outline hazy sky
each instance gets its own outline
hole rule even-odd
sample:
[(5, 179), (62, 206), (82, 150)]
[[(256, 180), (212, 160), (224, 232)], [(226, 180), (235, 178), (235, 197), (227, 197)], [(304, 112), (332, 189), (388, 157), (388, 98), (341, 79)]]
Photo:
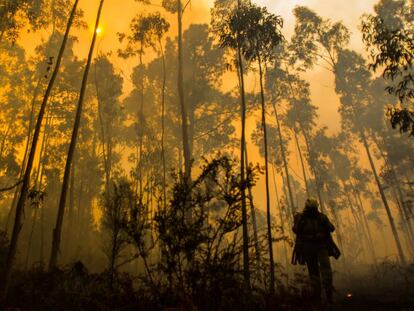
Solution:
[[(358, 27), (361, 15), (365, 12), (370, 12), (377, 0), (263, 0), (253, 1), (267, 7), (271, 12), (281, 15), (285, 20), (284, 33), (287, 38), (291, 36), (294, 25), (294, 17), (292, 13), (293, 8), (298, 5), (305, 5), (312, 9), (325, 18), (329, 18), (335, 21), (341, 20), (352, 32), (351, 47), (360, 52), (364, 52)], [(103, 33), (97, 47), (102, 51), (117, 51), (118, 45), (116, 34), (120, 32), (126, 32), (133, 16), (139, 13), (163, 9), (156, 5), (152, 6), (145, 6), (133, 0), (106, 0), (102, 18)], [(337, 129), (339, 120), (337, 112), (338, 99), (334, 92), (333, 76), (323, 68), (317, 67), (312, 71), (306, 74), (305, 78), (311, 83), (312, 97), (314, 101), (320, 108), (321, 122), (333, 130)], [(209, 12), (214, 0), (206, 0), (200, 1), (192, 0), (184, 16), (184, 23), (208, 23), (210, 19)], [(93, 27), (95, 15), (99, 0), (81, 1), (81, 8), (85, 11), (85, 16), (91, 28)], [(78, 34), (80, 41), (78, 48), (78, 53), (86, 57), (88, 45), (93, 30), (87, 32), (83, 31)], [(131, 70), (137, 60), (129, 60), (125, 61), (113, 58), (118, 68), (127, 78)], [(171, 22), (171, 34), (174, 35), (176, 27), (175, 17), (165, 13)], [(127, 82), (126, 91), (129, 88)], [(162, 3), (158, 1), (153, 3)]]
[[(291, 10), (297, 5), (304, 5), (315, 11), (324, 18), (329, 18), (334, 21), (342, 21), (352, 32), (350, 47), (364, 54), (359, 28), (361, 14), (373, 11), (373, 5), (379, 0), (259, 0), (254, 2), (267, 7), (271, 12), (281, 15), (285, 22), (283, 33), (288, 39), (292, 33), (294, 25), (294, 17)], [(168, 14), (159, 6), (161, 0), (157, 0), (158, 5), (146, 6), (133, 0), (106, 0), (101, 21), (102, 32), (98, 41), (97, 48), (102, 52), (117, 51), (119, 44), (117, 38), (117, 32), (127, 32), (131, 20), (136, 14), (158, 10), (168, 18), (171, 24), (170, 35), (175, 36), (176, 30), (175, 16)], [(326, 125), (333, 132), (339, 129), (340, 121), (337, 110), (339, 102), (338, 98), (334, 91), (334, 82), (332, 73), (320, 67), (316, 67), (315, 69), (305, 74), (304, 78), (310, 82), (312, 101), (319, 107), (320, 121), (321, 126)], [(75, 50), (81, 59), (86, 57), (91, 38), (99, 0), (80, 0), (80, 6), (84, 11), (86, 20), (89, 25), (89, 30), (77, 31), (79, 42)], [(210, 19), (210, 9), (213, 4), (213, 0), (192, 0), (184, 15), (184, 27), (192, 23), (208, 23)], [(116, 57), (114, 52), (112, 59), (118, 71), (122, 73), (125, 79), (125, 94), (132, 88), (128, 80), (133, 67), (137, 64), (137, 59), (122, 60)], [(264, 207), (263, 180), (260, 180), (255, 190), (258, 204)], [(28, 34), (22, 37), (23, 44), (31, 49), (38, 43)], [(251, 156), (249, 160), (253, 162), (262, 162), (256, 149), (249, 144)], [(255, 121), (251, 119), (248, 123), (248, 138), (255, 125)], [(297, 166), (292, 164), (297, 175), (301, 175)], [(297, 159), (292, 159), (295, 163)]]

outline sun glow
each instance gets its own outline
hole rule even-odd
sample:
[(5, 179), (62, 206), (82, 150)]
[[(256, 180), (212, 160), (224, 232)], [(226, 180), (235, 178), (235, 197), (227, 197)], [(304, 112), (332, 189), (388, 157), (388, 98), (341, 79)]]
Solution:
[(97, 35), (101, 35), (103, 31), (101, 27), (98, 27), (96, 30)]

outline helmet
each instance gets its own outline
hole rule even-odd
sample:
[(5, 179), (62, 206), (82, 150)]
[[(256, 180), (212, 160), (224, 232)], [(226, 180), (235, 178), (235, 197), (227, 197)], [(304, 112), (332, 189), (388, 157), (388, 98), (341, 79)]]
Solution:
[(310, 210), (317, 211), (319, 206), (319, 205), (318, 201), (314, 198), (308, 198), (305, 203), (305, 210)]

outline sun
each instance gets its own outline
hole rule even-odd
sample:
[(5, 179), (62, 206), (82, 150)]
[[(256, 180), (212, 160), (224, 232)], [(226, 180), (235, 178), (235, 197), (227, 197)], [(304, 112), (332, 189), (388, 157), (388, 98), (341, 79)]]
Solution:
[(104, 30), (100, 27), (99, 26), (96, 30), (97, 35), (101, 35), (103, 31)]

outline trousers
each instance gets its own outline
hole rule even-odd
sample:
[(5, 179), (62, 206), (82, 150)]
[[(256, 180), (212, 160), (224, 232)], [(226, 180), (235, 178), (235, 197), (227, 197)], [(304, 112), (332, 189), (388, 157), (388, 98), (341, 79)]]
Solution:
[(322, 287), (324, 288), (326, 295), (328, 301), (332, 301), (333, 287), (332, 269), (331, 266), (328, 251), (329, 250), (325, 248), (323, 248), (310, 253), (306, 257), (306, 264), (308, 269), (312, 290), (315, 298), (320, 299), (322, 291)]

